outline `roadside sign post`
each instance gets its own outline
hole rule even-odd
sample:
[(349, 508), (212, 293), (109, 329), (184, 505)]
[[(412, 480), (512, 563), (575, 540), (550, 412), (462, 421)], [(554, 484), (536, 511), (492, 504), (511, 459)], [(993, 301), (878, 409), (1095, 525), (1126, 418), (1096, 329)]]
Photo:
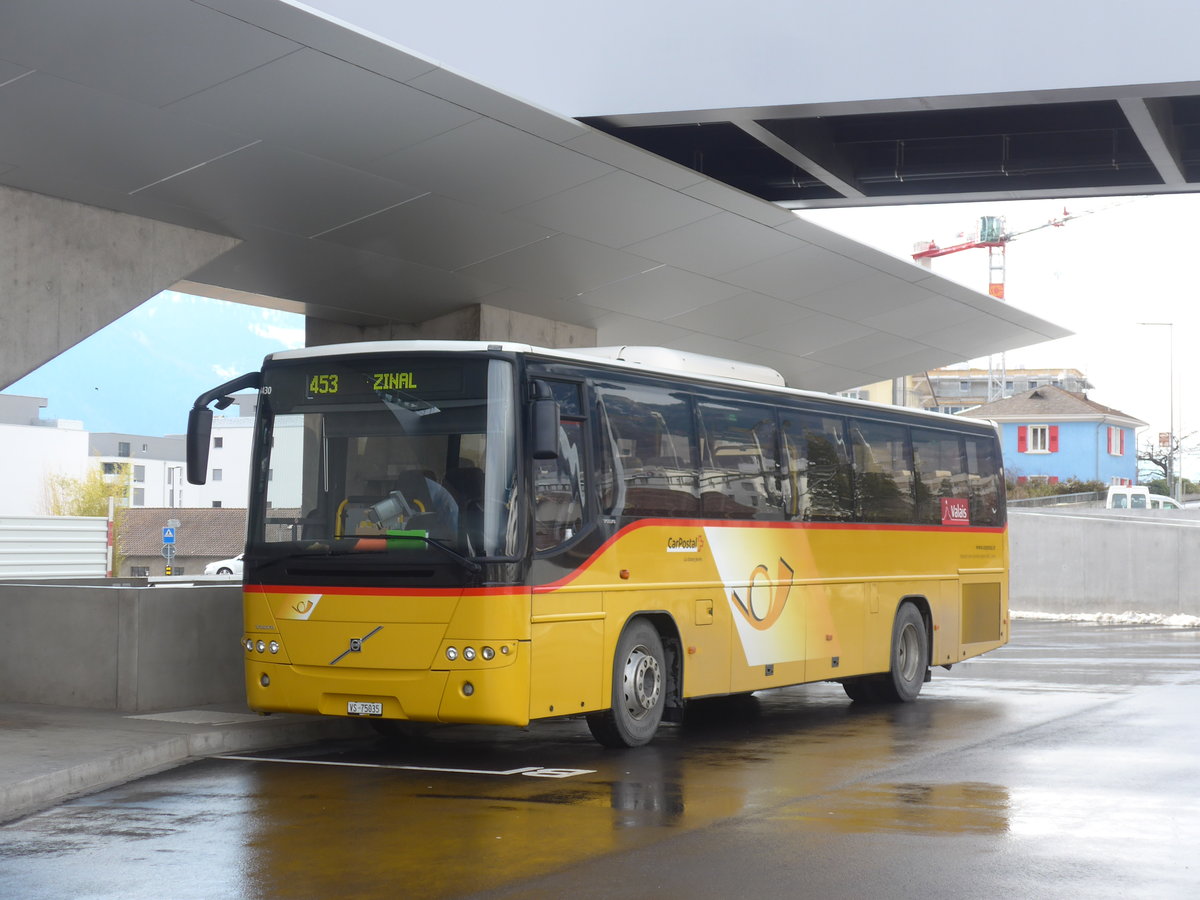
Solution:
[(170, 576), (172, 573), (172, 562), (173, 558), (176, 553), (176, 535), (177, 521), (172, 519), (172, 524), (162, 527), (162, 539), (163, 545), (161, 553), (166, 561), (165, 571), (165, 575)]

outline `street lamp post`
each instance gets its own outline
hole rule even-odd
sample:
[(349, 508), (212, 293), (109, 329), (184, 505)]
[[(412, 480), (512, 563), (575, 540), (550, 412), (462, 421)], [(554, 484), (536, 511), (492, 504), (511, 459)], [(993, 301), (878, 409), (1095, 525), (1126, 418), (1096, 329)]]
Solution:
[(1174, 499), (1178, 500), (1177, 492), (1178, 480), (1175, 476), (1175, 420), (1174, 385), (1173, 322), (1140, 322), (1144, 326), (1163, 326), (1169, 328), (1169, 427), (1167, 465), (1166, 475), (1168, 495)]

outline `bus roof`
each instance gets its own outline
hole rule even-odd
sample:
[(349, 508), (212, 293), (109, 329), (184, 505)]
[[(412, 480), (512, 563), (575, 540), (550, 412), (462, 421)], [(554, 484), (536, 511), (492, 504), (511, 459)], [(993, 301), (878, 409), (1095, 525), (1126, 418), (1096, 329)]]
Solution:
[(970, 425), (983, 425), (996, 430), (996, 424), (990, 420), (948, 415), (909, 407), (901, 407), (787, 386), (782, 375), (771, 367), (661, 347), (619, 345), (607, 347), (556, 349), (509, 341), (398, 340), (394, 341), (370, 341), (323, 345), (275, 352), (264, 358), (264, 365), (271, 362), (342, 356), (361, 356), (405, 352), (465, 352), (498, 351), (591, 365), (601, 364), (615, 368), (671, 376), (682, 375), (706, 382), (767, 391), (877, 410), (934, 418), (943, 423), (949, 418)]

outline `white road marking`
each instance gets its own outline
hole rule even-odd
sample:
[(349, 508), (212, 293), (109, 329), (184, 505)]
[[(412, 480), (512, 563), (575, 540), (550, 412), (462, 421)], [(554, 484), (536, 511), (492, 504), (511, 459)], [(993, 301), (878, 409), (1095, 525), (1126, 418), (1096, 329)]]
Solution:
[(216, 757), (220, 759), (343, 767), (352, 767), (399, 770), (434, 773), (501, 776), (525, 775), (530, 777), (549, 778), (567, 778), (587, 774), (594, 774), (597, 770), (554, 768), (531, 766), (502, 770), (469, 769), (368, 763), (362, 763), (280, 758), (226, 754)]

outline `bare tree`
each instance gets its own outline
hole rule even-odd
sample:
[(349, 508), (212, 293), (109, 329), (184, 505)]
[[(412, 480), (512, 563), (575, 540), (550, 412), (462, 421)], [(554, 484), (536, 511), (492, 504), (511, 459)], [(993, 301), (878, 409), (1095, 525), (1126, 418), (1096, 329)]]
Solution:
[(1184, 453), (1194, 452), (1198, 447), (1192, 439), (1196, 436), (1196, 431), (1179, 437), (1173, 436), (1165, 447), (1157, 441), (1146, 440), (1137, 455), (1137, 459), (1140, 477), (1144, 472), (1150, 472), (1152, 477), (1165, 479), (1170, 496), (1175, 496), (1174, 486), (1178, 477), (1178, 465)]

